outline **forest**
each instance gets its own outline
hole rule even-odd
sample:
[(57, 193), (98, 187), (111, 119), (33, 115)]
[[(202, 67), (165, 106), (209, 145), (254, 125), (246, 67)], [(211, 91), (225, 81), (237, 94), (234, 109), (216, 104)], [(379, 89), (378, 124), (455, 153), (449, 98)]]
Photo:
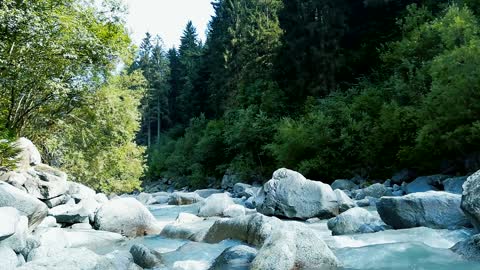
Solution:
[(200, 41), (195, 26), (190, 22), (186, 25), (179, 48), (166, 48), (161, 38), (147, 34), (138, 48), (133, 45), (125, 26), (125, 8), (119, 1), (105, 0), (100, 6), (90, 1), (68, 0), (1, 0), (0, 5), (0, 156), (0, 168), (13, 168), (16, 149), (10, 142), (21, 136), (30, 138), (40, 149), (46, 162), (64, 170), (76, 180), (104, 192), (129, 192), (141, 189), (142, 181), (147, 183), (169, 178), (179, 187), (201, 188), (218, 184), (225, 174), (235, 175), (245, 182), (266, 181), (277, 168), (284, 167), (298, 171), (310, 179), (331, 182), (336, 179), (360, 176), (369, 179), (386, 179), (399, 169), (408, 168), (421, 173), (465, 174), (480, 169), (480, 45), (479, 2), (474, 0), (228, 0), (214, 0), (215, 13), (210, 22), (206, 42)]

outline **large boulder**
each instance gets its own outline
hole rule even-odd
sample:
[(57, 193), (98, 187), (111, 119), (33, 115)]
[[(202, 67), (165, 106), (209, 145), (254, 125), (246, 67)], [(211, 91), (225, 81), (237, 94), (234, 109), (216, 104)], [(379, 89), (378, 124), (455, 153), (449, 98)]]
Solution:
[(18, 261), (16, 253), (11, 249), (7, 247), (1, 247), (0, 245), (0, 269), (5, 270), (13, 270), (17, 268)]
[(171, 194), (168, 204), (171, 205), (188, 205), (200, 202), (204, 200), (200, 195), (194, 192), (190, 193), (182, 192), (175, 192)]
[(84, 199), (91, 198), (95, 197), (96, 193), (94, 190), (82, 184), (74, 182), (68, 181), (67, 182), (67, 194), (69, 194), (71, 198), (73, 198), (77, 203)]
[(0, 220), (2, 220), (2, 222), (0, 222), (0, 241), (1, 241), (11, 236), (15, 233), (16, 229), (17, 226), (20, 221), (20, 215), (17, 209), (16, 209), (12, 207), (1, 207), (0, 210)]
[(480, 234), (478, 234), (458, 243), (451, 248), (452, 251), (458, 254), (467, 260), (480, 261)]
[(209, 269), (210, 270), (227, 270), (225, 269), (234, 270), (249, 270), (251, 262), (253, 261), (257, 254), (257, 250), (251, 247), (244, 245), (239, 245), (228, 248), (219, 255)]
[(295, 222), (275, 229), (271, 234), (259, 251), (251, 266), (252, 270), (270, 269), (275, 270), (290, 269), (307, 270), (331, 270), (338, 269), (341, 265), (335, 255), (319, 236), (305, 225)]
[(236, 183), (241, 182), (239, 177), (235, 174), (234, 174), (229, 171), (223, 176), (221, 184), (221, 188), (225, 190), (231, 190), (234, 186)]
[(439, 188), (442, 184), (443, 180), (444, 180), (450, 177), (443, 175), (432, 175), (430, 176), (422, 176), (417, 178), (412, 182), (407, 185), (406, 188), (405, 192), (408, 194), (420, 192), (435, 191), (439, 190)]
[(26, 176), (23, 174), (19, 172), (14, 171), (10, 171), (2, 174), (0, 174), (0, 181), (3, 181), (15, 187), (20, 189), (25, 190), (23, 186), (27, 180)]
[(24, 182), (24, 187), (28, 193), (32, 195), (41, 200), (46, 200), (54, 198), (62, 195), (67, 192), (67, 174), (57, 169), (51, 167), (47, 165), (41, 164), (26, 170), (24, 174), (25, 174), (27, 179), (25, 183)]
[(358, 189), (358, 185), (356, 185), (353, 181), (345, 179), (336, 179), (331, 185), (332, 189), (349, 190), (347, 191)]
[(468, 177), (456, 177), (452, 178), (449, 178), (443, 181), (444, 191), (456, 194), (462, 194), (463, 192), (463, 185), (466, 181)]
[(327, 224), (333, 235), (357, 234), (362, 233), (371, 233), (385, 230), (390, 228), (377, 216), (362, 208), (357, 207), (349, 210), (343, 213), (336, 217), (329, 220)]
[(298, 172), (286, 169), (280, 169), (273, 173), (272, 179), (267, 182), (258, 193), (255, 200), (257, 211), (266, 215), (272, 215), (306, 220), (312, 217), (322, 217), (326, 218), (338, 215), (339, 211), (339, 207), (337, 201), (337, 196), (329, 185), (319, 182), (308, 180)]
[(480, 170), (479, 170), (467, 178), (467, 181), (464, 183), (463, 188), (461, 207), (466, 215), (470, 218), (473, 224), (478, 231), (480, 231)]
[(271, 233), (273, 228), (279, 226), (281, 221), (275, 218), (265, 216), (257, 213), (252, 215), (243, 216), (230, 219), (222, 219), (215, 221), (215, 222), (208, 231), (205, 236), (204, 241), (208, 243), (217, 243), (227, 239), (232, 239), (239, 240), (251, 245), (257, 246), (261, 246)]
[(382, 197), (377, 204), (378, 212), (385, 223), (396, 229), (400, 229), (424, 226), (437, 229), (451, 229), (470, 226), (471, 224), (463, 212), (460, 207), (462, 196), (445, 192), (430, 191), (428, 192), (411, 194), (401, 197)]
[(89, 223), (89, 213), (83, 206), (79, 204), (75, 204), (72, 199), (71, 203), (66, 204), (55, 207), (49, 210), (49, 215), (54, 216), (57, 222), (62, 223), (68, 224), (81, 223)]
[(342, 190), (338, 189), (334, 190), (334, 191), (337, 197), (337, 201), (339, 208), (339, 212), (341, 213), (346, 211), (349, 209), (356, 207), (356, 205), (354, 201), (346, 194)]
[(224, 209), (223, 214), (223, 216), (227, 217), (231, 217), (244, 216), (246, 213), (246, 209), (244, 206), (236, 204), (232, 204), (234, 205), (229, 205), (228, 207)]
[(209, 219), (205, 220), (195, 215), (190, 214), (186, 213), (180, 213), (174, 223), (166, 225), (162, 230), (161, 235), (165, 237), (179, 239), (185, 239), (194, 241), (199, 242), (203, 240), (205, 235), (214, 223), (216, 221), (213, 219)]
[(46, 205), (39, 200), (23, 191), (16, 188), (4, 182), (0, 182), (0, 207), (13, 207), (17, 209), (21, 215), (27, 216), (30, 230), (34, 230), (39, 223), (46, 217), (48, 213), (48, 209)]
[(375, 183), (375, 184), (369, 186), (363, 189), (358, 191), (356, 194), (355, 199), (360, 200), (368, 197), (375, 198), (379, 198), (385, 196), (391, 196), (392, 194), (391, 190), (383, 184), (379, 183)]
[(44, 256), (36, 258), (37, 259), (28, 262), (16, 270), (61, 270), (70, 269), (93, 270), (115, 270), (117, 269), (112, 261), (105, 257), (100, 256), (88, 249), (84, 248), (66, 248), (62, 249), (59, 249), (54, 252), (44, 254)]
[(214, 194), (205, 199), (199, 209), (199, 216), (208, 217), (217, 216), (221, 216), (226, 209), (230, 206), (235, 204), (231, 197), (225, 193), (220, 193), (218, 194)]
[(237, 198), (243, 198), (241, 197), (249, 198), (255, 195), (256, 192), (258, 188), (255, 188), (248, 184), (242, 183), (236, 183), (233, 187), (233, 196)]
[(217, 189), (199, 189), (201, 190), (196, 190), (195, 193), (197, 193), (200, 197), (204, 198), (208, 198), (210, 196), (214, 194), (221, 193), (223, 192), (223, 190)]
[(130, 253), (132, 254), (133, 260), (135, 263), (141, 267), (146, 268), (153, 268), (161, 264), (162, 260), (161, 258), (161, 254), (157, 252), (154, 250), (152, 250), (145, 246), (140, 244), (134, 244), (130, 249)]
[(19, 150), (20, 148), (20, 152), (17, 157), (18, 159), (18, 167), (21, 168), (27, 168), (30, 166), (38, 165), (41, 164), (41, 157), (40, 153), (37, 148), (31, 141), (27, 139), (22, 137), (23, 138), (19, 138), (15, 143), (15, 145)]
[(158, 225), (156, 220), (149, 210), (134, 198), (119, 198), (110, 201), (102, 205), (102, 207), (96, 212), (94, 225), (95, 229), (119, 233), (128, 237), (133, 237), (160, 233), (161, 229)]
[[(4, 240), (0, 241), (0, 246), (4, 246), (13, 249), (16, 253), (20, 253), (26, 246), (27, 237), (29, 232), (28, 229), (28, 217), (18, 215), (18, 212), (15, 208), (11, 210), (17, 211), (17, 213), (12, 213), (14, 219), (16, 214), (17, 216), (18, 218), (14, 228), (14, 233), (10, 236)], [(0, 216), (1, 220), (0, 222), (4, 222), (3, 218), (4, 217)]]

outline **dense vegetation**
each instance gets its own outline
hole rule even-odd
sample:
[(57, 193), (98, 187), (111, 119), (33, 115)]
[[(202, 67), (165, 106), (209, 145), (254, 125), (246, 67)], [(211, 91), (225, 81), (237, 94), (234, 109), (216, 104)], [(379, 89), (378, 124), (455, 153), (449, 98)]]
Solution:
[(156, 181), (162, 178), (172, 179), (180, 186), (202, 187), (219, 181), (226, 172), (237, 175), (245, 181), (264, 181), (277, 167), (290, 167), (313, 179), (330, 180), (357, 175), (373, 178), (386, 178), (400, 168), (412, 168), (421, 173), (464, 173), (479, 168), (480, 130), (480, 34), (478, 3), (474, 0), (440, 1), (418, 0), (363, 1), (343, 0), (218, 0), (213, 3), (215, 11), (209, 26), (207, 41), (201, 42), (192, 23), (187, 23), (178, 48), (165, 49), (160, 38), (147, 34), (137, 51), (133, 48), (125, 28), (123, 7), (118, 2), (109, 0), (101, 4), (76, 0), (43, 0), (27, 1), (5, 0), (0, 2), (0, 136), (8, 140), (0, 140), (0, 168), (13, 168), (15, 151), (9, 142), (20, 135), (30, 138), (41, 148), (45, 162), (65, 169), (74, 179), (106, 192), (127, 192), (140, 188), (141, 180)]
[(358, 175), (371, 178), (390, 177), (395, 170), (411, 168), (421, 173), (465, 173), (478, 167), (477, 161), (480, 139), (479, 74), (479, 26), (475, 1), (388, 1), (307, 0), (223, 0), (214, 2), (215, 14), (210, 23), (207, 42), (201, 44), (191, 23), (185, 29), (179, 48), (166, 51), (159, 44), (151, 46), (153, 38), (147, 35), (142, 45), (137, 63), (132, 69), (141, 69), (148, 82), (149, 96), (139, 139), (148, 146), (148, 166), (147, 179), (153, 181), (163, 178), (175, 179), (180, 185), (205, 186), (219, 180), (227, 172), (238, 175), (246, 181), (265, 180), (276, 167), (290, 167), (314, 179), (330, 181), (336, 178)]
[[(19, 136), (25, 136), (33, 140), (43, 151), (44, 162), (58, 166), (67, 171), (74, 180), (86, 183), (99, 190), (108, 191), (131, 191), (140, 187), (140, 178), (143, 174), (143, 148), (137, 146), (134, 141), (139, 125), (138, 107), (145, 83), (141, 74), (113, 73), (120, 62), (129, 63), (133, 57), (129, 38), (124, 26), (122, 6), (114, 1), (104, 1), (102, 5), (88, 1), (62, 0), (38, 0), (30, 1), (4, 0), (0, 3), (0, 132), (3, 138), (13, 139)], [(13, 164), (9, 158), (16, 153), (5, 140), (0, 146), (2, 152), (1, 167), (11, 168)]]

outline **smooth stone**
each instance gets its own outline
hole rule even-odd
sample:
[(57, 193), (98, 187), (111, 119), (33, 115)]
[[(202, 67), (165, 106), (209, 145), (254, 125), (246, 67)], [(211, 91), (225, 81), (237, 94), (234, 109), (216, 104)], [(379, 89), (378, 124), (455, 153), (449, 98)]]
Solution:
[(12, 270), (16, 269), (19, 262), (16, 254), (11, 248), (0, 246), (0, 269), (3, 270)]
[(212, 265), (208, 270), (223, 270), (227, 269), (232, 270), (249, 270), (251, 263), (257, 255), (257, 249), (244, 245), (238, 245), (240, 246), (235, 246), (228, 248), (224, 251), (217, 257)]
[(54, 216), (57, 222), (60, 223), (72, 224), (77, 223), (89, 223), (89, 214), (87, 210), (78, 204), (71, 205), (67, 204), (65, 205), (61, 205), (53, 208), (49, 210), (49, 215)]
[(339, 208), (339, 212), (341, 213), (346, 211), (349, 209), (356, 207), (356, 205), (355, 203), (346, 193), (339, 189), (335, 189), (334, 191), (337, 197), (337, 201)]
[(67, 181), (67, 186), (68, 190), (67, 192), (70, 196), (71, 198), (75, 199), (77, 203), (82, 200), (95, 197), (96, 193), (94, 190), (80, 183), (73, 182), (69, 181)]
[(437, 191), (439, 186), (441, 186), (442, 181), (448, 178), (448, 176), (444, 175), (432, 175), (430, 176), (422, 176), (417, 178), (412, 182), (406, 185), (406, 190), (404, 191), (408, 194), (420, 192), (435, 191)]
[(16, 209), (12, 207), (0, 207), (0, 241), (4, 240), (11, 236), (16, 232), (16, 228), (18, 224), (20, 221), (20, 215), (17, 209)]
[(155, 251), (150, 249), (143, 245), (139, 244), (134, 244), (130, 249), (130, 253), (132, 254), (133, 260), (135, 263), (141, 267), (146, 268), (153, 268), (156, 266), (160, 265), (162, 261), (161, 256), (161, 254)]
[(57, 197), (61, 196), (67, 192), (67, 174), (57, 169), (44, 164), (40, 164), (27, 170), (26, 175), (27, 180), (24, 185), (26, 192), (32, 195), (39, 199), (44, 200), (48, 200)]
[(353, 190), (358, 189), (358, 185), (356, 185), (353, 181), (345, 179), (336, 179), (331, 185), (332, 189), (334, 190), (338, 189), (342, 190), (346, 190), (350, 191)]
[(443, 181), (444, 191), (456, 194), (462, 194), (463, 192), (463, 185), (466, 181), (468, 177), (456, 177), (452, 178), (449, 178)]
[(18, 160), (17, 165), (20, 168), (25, 168), (27, 167), (41, 164), (41, 157), (40, 153), (37, 148), (29, 139), (22, 137), (21, 137), (14, 143), (17, 148), (21, 150), (17, 157)]
[(204, 198), (208, 198), (210, 196), (214, 194), (221, 193), (223, 193), (223, 190), (217, 189), (199, 189), (201, 190), (196, 190), (195, 193), (197, 193), (200, 197)]
[(204, 200), (201, 196), (196, 193), (195, 193), (175, 192), (171, 194), (168, 204), (171, 205), (188, 205), (200, 202)]
[(467, 181), (464, 183), (463, 188), (461, 207), (464, 212), (467, 216), (472, 222), (477, 231), (480, 231), (480, 170), (479, 170), (467, 178)]
[(458, 243), (451, 248), (452, 251), (458, 254), (467, 260), (478, 261), (480, 261), (480, 234), (478, 234)]
[(221, 193), (217, 194), (214, 194), (205, 199), (201, 204), (200, 208), (199, 209), (199, 216), (206, 217), (219, 216), (223, 215), (224, 211), (230, 206), (235, 204), (231, 197), (229, 196), (225, 193)]
[(333, 235), (357, 234), (366, 233), (372, 233), (389, 229), (392, 227), (386, 225), (379, 217), (362, 208), (357, 207), (351, 209), (328, 221), (327, 226), (331, 230)]

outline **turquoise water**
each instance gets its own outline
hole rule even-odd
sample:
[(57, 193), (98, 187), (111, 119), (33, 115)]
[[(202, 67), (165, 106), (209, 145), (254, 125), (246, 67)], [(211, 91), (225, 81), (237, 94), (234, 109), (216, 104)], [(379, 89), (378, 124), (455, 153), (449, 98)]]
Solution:
[[(370, 234), (365, 234), (341, 236), (332, 236), (326, 225), (326, 221), (321, 221), (317, 223), (308, 224), (332, 249), (344, 266), (344, 270), (378, 270), (383, 269), (400, 270), (469, 270), (480, 269), (480, 263), (468, 262), (449, 250), (454, 244), (467, 238), (474, 233), (470, 230), (438, 230), (427, 228), (417, 228), (402, 230), (392, 230)], [(133, 240), (125, 244), (126, 249), (134, 243), (141, 243), (151, 248), (163, 253), (165, 266), (156, 270), (207, 270), (210, 264), (227, 248), (241, 243), (237, 241), (226, 241), (216, 244), (197, 243), (185, 240), (169, 239), (159, 236), (150, 236)], [(185, 212), (195, 214), (198, 210), (198, 206), (194, 205), (186, 206), (169, 206), (163, 205), (149, 208), (162, 225), (173, 222), (180, 212)]]

